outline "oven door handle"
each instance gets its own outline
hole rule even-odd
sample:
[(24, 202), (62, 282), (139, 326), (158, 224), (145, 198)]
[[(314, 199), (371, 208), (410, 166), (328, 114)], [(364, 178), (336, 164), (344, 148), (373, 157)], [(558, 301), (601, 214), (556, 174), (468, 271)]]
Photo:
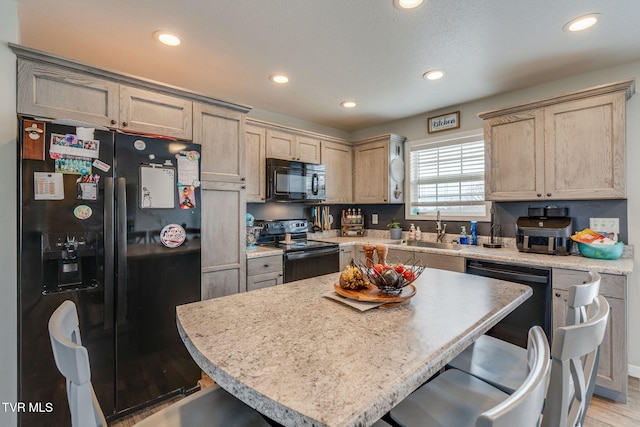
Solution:
[(326, 249), (321, 249), (309, 251), (303, 251), (291, 253), (285, 253), (285, 260), (294, 260), (310, 258), (325, 255), (339, 254), (339, 248), (328, 248)]
[(524, 273), (518, 273), (501, 270), (498, 270), (476, 266), (467, 266), (467, 273), (474, 272), (478, 272), (478, 275), (488, 277), (509, 281), (519, 280), (524, 281), (531, 283), (547, 283), (547, 278), (544, 276), (540, 276), (532, 275)]

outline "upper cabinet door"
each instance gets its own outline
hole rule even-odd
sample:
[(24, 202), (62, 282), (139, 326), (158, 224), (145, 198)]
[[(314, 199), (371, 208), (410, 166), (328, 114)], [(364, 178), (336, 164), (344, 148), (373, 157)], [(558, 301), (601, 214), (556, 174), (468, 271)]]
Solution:
[(326, 203), (352, 203), (353, 149), (351, 146), (329, 142), (322, 141), (322, 146), (321, 159), (326, 168)]
[(353, 198), (355, 203), (389, 203), (389, 140), (386, 138), (381, 140), (359, 145), (354, 148), (354, 196)]
[(313, 138), (275, 130), (267, 129), (266, 153), (266, 157), (294, 161), (310, 163), (320, 163), (320, 140)]
[(319, 164), (321, 161), (321, 141), (318, 139), (307, 137), (301, 136), (297, 136), (297, 160), (302, 162)]
[(266, 155), (267, 158), (274, 158), (286, 160), (297, 160), (297, 155), (296, 136), (292, 134), (269, 129), (267, 130)]
[(612, 94), (604, 95), (551, 106), (545, 109), (545, 131), (547, 140), (546, 151), (546, 189), (547, 197), (562, 199), (626, 198), (625, 171), (625, 95), (621, 92)]
[(201, 144), (202, 150), (202, 181), (209, 181), (237, 183), (244, 184), (246, 180), (245, 171), (246, 156), (245, 149), (245, 114), (212, 105), (195, 102), (194, 107), (194, 135), (193, 142)]
[(487, 200), (505, 201), (528, 200), (568, 200), (626, 198), (625, 141), (625, 103), (635, 91), (635, 80), (625, 80), (574, 92), (556, 97), (478, 114), (484, 121), (486, 156), (485, 180)]
[(64, 68), (19, 58), (18, 63), (17, 112), (21, 114), (58, 119), (64, 118), (111, 128), (118, 122), (119, 114), (119, 84), (112, 81), (93, 77), (87, 74), (76, 72)]
[(266, 196), (266, 129), (264, 128), (247, 124), (245, 133), (246, 157), (246, 202), (265, 202)]
[(484, 127), (485, 149), (485, 191), (487, 200), (533, 200), (544, 197), (544, 116), (542, 110), (532, 110), (523, 112), (501, 116), (485, 120)]
[(120, 121), (117, 126), (122, 129), (168, 136), (188, 140), (192, 140), (192, 102), (187, 100), (150, 91), (123, 85), (120, 88)]

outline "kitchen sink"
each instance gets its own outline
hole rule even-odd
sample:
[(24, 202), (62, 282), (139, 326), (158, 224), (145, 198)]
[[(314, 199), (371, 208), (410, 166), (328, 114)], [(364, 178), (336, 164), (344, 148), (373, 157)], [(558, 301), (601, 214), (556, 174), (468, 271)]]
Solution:
[(418, 241), (414, 243), (407, 243), (412, 246), (433, 248), (440, 249), (457, 250), (461, 250), (468, 246), (462, 245), (456, 243), (444, 242)]

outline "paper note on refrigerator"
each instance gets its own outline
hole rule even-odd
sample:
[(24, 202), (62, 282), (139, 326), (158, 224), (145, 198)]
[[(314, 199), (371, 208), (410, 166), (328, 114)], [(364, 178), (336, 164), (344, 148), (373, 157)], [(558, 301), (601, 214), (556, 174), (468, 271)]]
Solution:
[(34, 172), (34, 200), (60, 200), (64, 199), (63, 173), (39, 172)]
[(187, 156), (177, 155), (178, 177), (178, 183), (184, 186), (199, 186), (199, 161), (196, 159), (192, 159)]

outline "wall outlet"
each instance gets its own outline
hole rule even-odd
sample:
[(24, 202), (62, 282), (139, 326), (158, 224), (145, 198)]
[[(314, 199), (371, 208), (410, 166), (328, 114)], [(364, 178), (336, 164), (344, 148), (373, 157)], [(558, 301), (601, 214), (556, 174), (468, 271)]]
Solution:
[(590, 228), (597, 232), (603, 232), (619, 234), (619, 218), (590, 218)]
[(378, 214), (374, 213), (371, 217), (371, 224), (375, 225), (378, 224)]

